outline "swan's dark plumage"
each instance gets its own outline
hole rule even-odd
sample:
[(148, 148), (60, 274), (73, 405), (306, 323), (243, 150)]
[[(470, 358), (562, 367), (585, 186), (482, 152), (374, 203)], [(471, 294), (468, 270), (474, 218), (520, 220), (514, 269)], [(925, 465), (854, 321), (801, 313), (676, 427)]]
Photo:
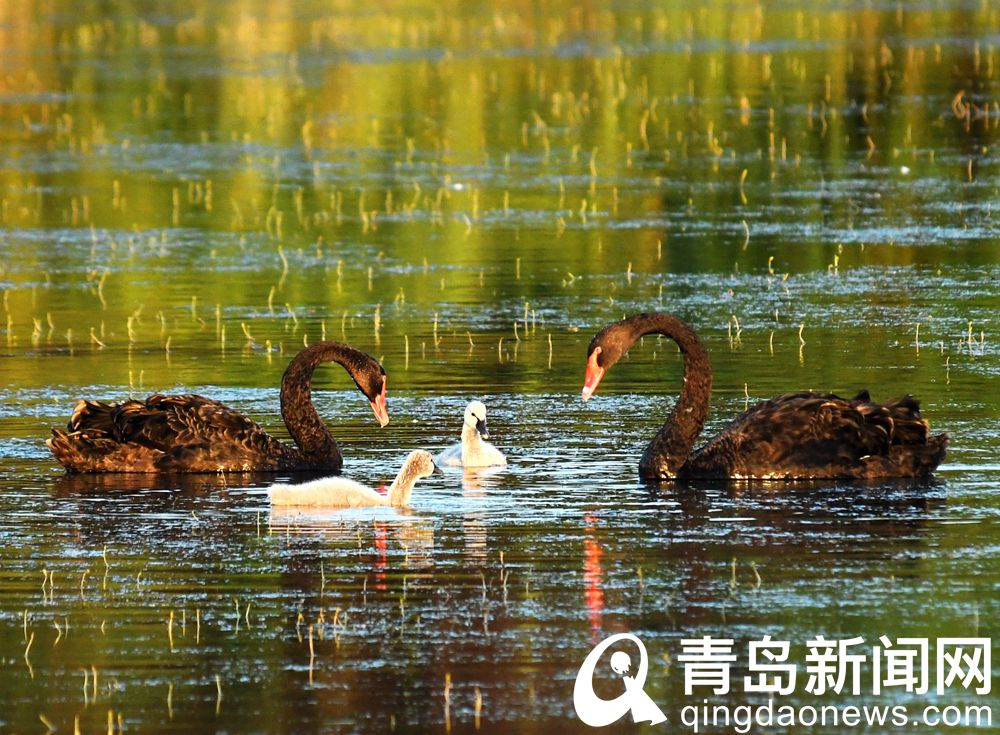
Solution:
[(317, 364), (333, 361), (343, 365), (369, 400), (381, 424), (389, 421), (385, 408), (385, 373), (378, 361), (364, 353), (337, 342), (322, 342), (302, 350), (291, 362), (283, 375), (281, 393), (282, 416), (297, 446), (288, 445), (267, 434), (254, 420), (215, 400), (197, 395), (153, 395), (144, 400), (128, 400), (114, 405), (85, 399), (78, 402), (66, 430), (53, 429), (48, 444), (57, 460), (71, 472), (236, 472), (290, 470), (318, 470), (339, 472), (343, 462), (339, 447), (311, 403), (311, 376)]
[(873, 401), (865, 390), (849, 400), (830, 393), (802, 392), (786, 394), (757, 404), (730, 422), (720, 434), (692, 453), (693, 447), (707, 416), (711, 387), (711, 368), (708, 356), (693, 330), (676, 317), (656, 313), (636, 315), (603, 328), (590, 343), (584, 399), (591, 395), (604, 374), (643, 334), (660, 333), (675, 340), (684, 355), (684, 383), (678, 404), (645, 451), (640, 462), (640, 475), (652, 479), (805, 479), (828, 478), (857, 479), (929, 476), (944, 458), (948, 439), (947, 434), (929, 435), (929, 424), (919, 416), (919, 403), (910, 395), (882, 404)]
[(864, 391), (851, 400), (829, 393), (804, 392), (787, 394), (757, 404), (732, 421), (721, 433), (691, 455), (677, 474), (683, 478), (767, 478), (772, 479), (837, 478), (924, 477), (931, 473), (944, 457), (947, 435), (930, 436), (927, 422), (920, 418), (918, 402), (910, 395), (882, 404), (873, 402)]

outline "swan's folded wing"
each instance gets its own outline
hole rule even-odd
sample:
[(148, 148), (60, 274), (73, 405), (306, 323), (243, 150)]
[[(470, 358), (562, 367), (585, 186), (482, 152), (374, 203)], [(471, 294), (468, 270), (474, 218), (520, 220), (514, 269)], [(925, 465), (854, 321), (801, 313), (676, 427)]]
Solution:
[(217, 401), (196, 395), (156, 395), (149, 396), (145, 403), (130, 401), (117, 406), (114, 417), (117, 434), (121, 441), (135, 442), (162, 449), (187, 445), (211, 445), (236, 444), (252, 447), (255, 439), (265, 435), (258, 424), (240, 413)]
[[(97, 401), (82, 399), (77, 402), (67, 427), (69, 432), (85, 431), (91, 433), (98, 433), (106, 437), (115, 437), (115, 427), (113, 417), (114, 413), (118, 406)], [(125, 403), (133, 403), (141, 405), (138, 401), (129, 401)]]
[(742, 458), (739, 474), (777, 477), (798, 475), (812, 468), (818, 471), (832, 466), (849, 467), (857, 465), (865, 456), (887, 454), (893, 435), (893, 423), (888, 411), (878, 404), (843, 399), (833, 394), (796, 393), (782, 396), (759, 404), (735, 419), (712, 443), (730, 447), (735, 457)]
[[(166, 395), (156, 394), (143, 401), (130, 400), (113, 406), (87, 401), (77, 408), (71, 421), (84, 426), (88, 435), (102, 438), (121, 447), (122, 451), (141, 454), (152, 466), (143, 470), (202, 472), (260, 470), (275, 469), (284, 447), (278, 441), (265, 433), (257, 423), (222, 403), (196, 395)], [(135, 462), (122, 460), (131, 472)]]
[(462, 458), (462, 448), (460, 443), (447, 448), (438, 454), (434, 459), (435, 464), (440, 467), (460, 467), (463, 465)]

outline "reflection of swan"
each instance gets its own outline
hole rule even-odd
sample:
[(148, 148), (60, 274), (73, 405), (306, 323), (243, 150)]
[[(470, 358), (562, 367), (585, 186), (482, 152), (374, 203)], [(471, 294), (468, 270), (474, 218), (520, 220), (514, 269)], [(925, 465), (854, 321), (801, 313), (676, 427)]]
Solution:
[[(467, 562), (478, 565), (487, 563), (488, 559), (489, 545), (487, 529), (484, 519), (484, 513), (479, 510), (464, 512), (462, 520), (462, 532), (464, 543), (464, 554)], [(463, 498), (474, 502), (474, 507), (481, 507), (483, 500), (487, 497), (481, 482), (482, 473), (466, 470), (463, 474), (462, 484)]]
[(55, 494), (61, 496), (75, 495), (84, 497), (91, 496), (101, 496), (106, 497), (116, 495), (125, 498), (141, 495), (145, 497), (159, 496), (177, 498), (183, 496), (195, 497), (204, 496), (223, 497), (233, 491), (239, 492), (260, 483), (253, 475), (197, 474), (172, 475), (168, 474), (74, 473), (64, 473), (54, 477), (51, 486)]
[(639, 472), (644, 478), (791, 479), (830, 478), (927, 477), (944, 458), (948, 435), (929, 436), (929, 424), (920, 417), (918, 402), (908, 395), (885, 404), (873, 403), (865, 390), (852, 399), (844, 399), (830, 393), (794, 392), (758, 404), (733, 420), (721, 433), (692, 454), (691, 450), (707, 418), (712, 376), (708, 355), (692, 328), (677, 318), (663, 313), (639, 314), (604, 327), (590, 343), (583, 398), (588, 400), (606, 371), (644, 334), (663, 334), (676, 342), (684, 356), (684, 382), (677, 405), (640, 459)]
[(486, 489), (502, 487), (505, 471), (505, 465), (496, 465), (487, 467), (473, 467), (465, 468), (461, 476), (462, 487), (466, 497), (483, 498), (487, 497)]
[(462, 485), (463, 497), (470, 510), (463, 513), (462, 530), (464, 542), (464, 553), (466, 561), (471, 564), (480, 565), (488, 563), (489, 544), (485, 514), (482, 509), (488, 501), (490, 488), (501, 487), (504, 467), (495, 466), (484, 468), (467, 468), (462, 473)]
[(486, 424), (486, 407), (481, 401), (471, 401), (465, 411), (461, 442), (442, 451), (435, 460), (438, 465), (444, 467), (473, 467), (502, 466), (507, 464), (505, 456), (495, 446), (483, 440), (489, 436)]
[(412, 488), (418, 480), (433, 474), (434, 464), (431, 455), (427, 451), (417, 450), (409, 454), (387, 494), (383, 496), (375, 490), (349, 479), (338, 477), (324, 478), (297, 485), (274, 485), (268, 490), (272, 506), (313, 506), (336, 507), (385, 506), (408, 507)]
[(56, 428), (47, 443), (58, 461), (72, 472), (236, 472), (287, 470), (323, 470), (340, 472), (343, 460), (339, 447), (311, 402), (311, 382), (314, 369), (323, 362), (337, 362), (346, 369), (364, 395), (368, 398), (381, 426), (389, 422), (386, 406), (386, 374), (378, 361), (366, 354), (338, 342), (321, 342), (299, 352), (286, 369), (281, 382), (281, 412), (285, 423), (297, 447), (290, 446), (268, 435), (260, 426), (247, 417), (217, 401), (197, 395), (152, 395), (144, 401), (132, 400), (113, 405), (87, 400), (78, 401), (66, 431)]
[(349, 543), (362, 551), (360, 562), (372, 569), (375, 579), (367, 583), (367, 589), (386, 589), (385, 576), (391, 552), (393, 565), (409, 568), (425, 568), (434, 566), (434, 528), (427, 520), (408, 509), (378, 508), (354, 509), (319, 507), (303, 508), (272, 506), (268, 519), (270, 533), (278, 537), (304, 536), (326, 538), (336, 543)]

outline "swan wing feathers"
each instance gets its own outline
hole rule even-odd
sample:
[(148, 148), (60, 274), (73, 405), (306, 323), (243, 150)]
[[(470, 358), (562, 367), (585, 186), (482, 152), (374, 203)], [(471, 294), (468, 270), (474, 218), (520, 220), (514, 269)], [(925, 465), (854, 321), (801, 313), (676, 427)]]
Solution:
[(69, 435), (54, 435), (53, 451), (61, 463), (77, 471), (198, 471), (207, 472), (275, 469), (284, 449), (280, 442), (266, 434), (258, 424), (237, 411), (217, 401), (193, 394), (175, 395), (154, 394), (144, 401), (128, 400), (114, 405), (85, 399), (78, 402), (68, 425)]
[(435, 464), (439, 466), (459, 467), (462, 466), (462, 447), (460, 443), (444, 450), (437, 455), (434, 460)]
[(856, 459), (864, 455), (885, 453), (890, 445), (893, 428), (891, 419), (884, 408), (874, 403), (849, 401), (832, 394), (799, 393), (782, 396), (764, 403), (754, 419), (755, 424), (772, 434), (785, 456), (811, 457), (818, 463), (823, 463), (834, 449), (837, 457)]
[(133, 407), (123, 411), (118, 421), (125, 439), (161, 449), (165, 453), (158, 463), (161, 469), (200, 467), (207, 470), (275, 469), (284, 447), (252, 420), (220, 402), (197, 395), (158, 395), (149, 396), (143, 408)]
[(171, 396), (158, 394), (149, 397), (145, 404), (145, 410), (137, 409), (122, 415), (122, 422), (127, 421), (126, 416), (133, 418), (132, 424), (135, 432), (154, 438), (166, 438), (174, 441), (188, 437), (194, 441), (254, 434), (264, 432), (258, 424), (239, 412), (217, 401), (197, 395), (177, 395)]
[(921, 417), (919, 411), (919, 402), (909, 394), (898, 399), (888, 402), (884, 407), (892, 418), (894, 429), (892, 444), (924, 444), (928, 439), (930, 427), (928, 422)]
[(114, 420), (117, 439), (124, 442), (134, 442), (164, 450), (177, 446), (228, 443), (244, 444), (254, 435), (263, 432), (256, 423), (232, 409), (216, 401), (195, 395), (183, 395), (169, 396), (157, 394), (149, 397), (145, 402), (131, 401), (120, 404), (114, 409)]
[[(114, 423), (112, 415), (117, 406), (97, 401), (83, 399), (77, 402), (67, 427), (69, 432), (82, 431), (88, 431), (114, 436)], [(137, 401), (127, 401), (131, 403), (140, 403)]]
[(919, 414), (919, 404), (910, 395), (885, 404), (872, 402), (866, 390), (851, 399), (845, 399), (834, 394), (805, 392), (787, 394), (758, 404), (733, 420), (722, 433), (699, 451), (697, 461), (706, 463), (728, 457), (734, 476), (774, 477), (812, 475), (816, 475), (843, 474), (853, 468), (860, 468), (869, 457), (888, 457), (893, 445), (925, 444), (929, 427)]
[(70, 432), (83, 432), (120, 442), (136, 442), (161, 448), (187, 438), (197, 443), (212, 439), (214, 434), (233, 435), (262, 432), (261, 427), (249, 418), (220, 402), (197, 395), (169, 395), (155, 394), (143, 401), (129, 400), (116, 404), (82, 399), (77, 404), (67, 427)]

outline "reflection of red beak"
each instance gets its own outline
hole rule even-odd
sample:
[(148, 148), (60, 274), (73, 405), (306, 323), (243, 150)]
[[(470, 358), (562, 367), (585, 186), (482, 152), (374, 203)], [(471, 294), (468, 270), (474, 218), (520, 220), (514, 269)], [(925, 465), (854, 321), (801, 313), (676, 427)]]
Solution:
[(602, 349), (598, 346), (591, 354), (588, 360), (582, 392), (582, 398), (585, 402), (595, 392), (605, 372), (606, 371), (597, 364), (597, 358)]
[(371, 403), (372, 409), (381, 427), (385, 427), (390, 421), (387, 409), (386, 398), (386, 380), (384, 377), (382, 391)]

